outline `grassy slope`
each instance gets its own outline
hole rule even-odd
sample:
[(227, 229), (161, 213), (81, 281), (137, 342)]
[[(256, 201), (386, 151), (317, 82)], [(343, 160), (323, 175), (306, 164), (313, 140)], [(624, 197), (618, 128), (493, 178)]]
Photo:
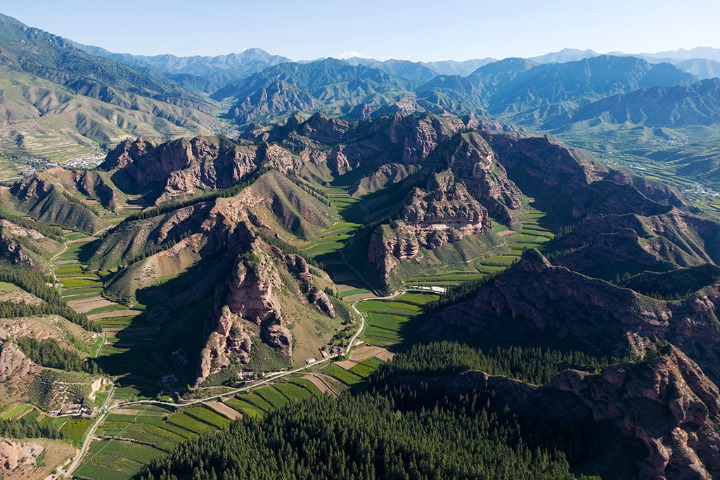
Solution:
[(12, 71), (5, 67), (0, 67), (0, 89), (3, 93), (0, 103), (0, 130), (5, 132), (0, 143), (0, 154), (36, 156), (60, 163), (78, 157), (100, 153), (104, 147), (129, 136), (145, 136), (153, 138), (179, 137), (204, 133), (219, 127), (219, 121), (214, 118), (195, 109), (180, 107), (134, 94), (115, 92), (119, 98), (117, 104), (110, 104), (97, 99), (75, 94), (66, 88), (28, 73)]

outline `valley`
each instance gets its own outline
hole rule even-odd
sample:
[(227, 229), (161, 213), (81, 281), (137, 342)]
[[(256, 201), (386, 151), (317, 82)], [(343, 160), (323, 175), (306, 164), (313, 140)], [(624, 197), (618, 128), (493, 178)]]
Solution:
[[(52, 254), (43, 253), (25, 239), (8, 249), (16, 259), (50, 275), (67, 316), (94, 332), (83, 352), (101, 384), (86, 418), (64, 422), (58, 431), (80, 450), (60, 470), (80, 478), (130, 478), (174, 451), (184, 441), (227, 429), (234, 420), (271, 421), (277, 409), (315, 398), (346, 398), (375, 388), (373, 373), (394, 357), (440, 340), (459, 340), (476, 348), (554, 348), (553, 331), (576, 328), (563, 325), (565, 315), (553, 313), (555, 307), (576, 312), (578, 323), (569, 346), (582, 364), (603, 365), (642, 354), (630, 336), (595, 324), (598, 311), (585, 305), (584, 289), (594, 298), (617, 297), (621, 308), (638, 301), (647, 312), (687, 307), (661, 303), (679, 292), (646, 294), (646, 270), (662, 275), (715, 261), (713, 220), (696, 208), (692, 214), (676, 189), (599, 164), (543, 137), (470, 131), (460, 119), (427, 115), (382, 117), (367, 125), (316, 115), (289, 130), (281, 124), (268, 131), (273, 145), (208, 136), (157, 145), (143, 138), (119, 144), (94, 171), (55, 169), (39, 172), (3, 190), (10, 242), (22, 237), (53, 244)], [(6, 411), (11, 419), (36, 405), (49, 413), (61, 399), (85, 394), (63, 385), (84, 383), (57, 373), (43, 377), (51, 393), (39, 400), (21, 398)], [(712, 355), (690, 348), (688, 352), (714, 376)], [(496, 314), (516, 310), (513, 326), (495, 326)], [(582, 282), (552, 309), (543, 300)], [(669, 327), (665, 335), (682, 345), (689, 334)], [(404, 145), (394, 165), (376, 158)], [(235, 172), (244, 169), (229, 186), (217, 171)], [(541, 167), (553, 155), (562, 167), (558, 172)], [(575, 281), (553, 280), (564, 275), (580, 275)], [(40, 221), (60, 225), (53, 230), (38, 226)], [(539, 327), (522, 324), (528, 314)]]
[[(533, 57), (426, 62), (341, 56), (298, 61), (255, 48), (220, 56), (135, 55), (77, 43), (0, 15), (0, 478), (62, 480), (467, 478), (510, 479), (710, 479), (720, 477), (720, 113), (719, 50), (705, 48), (632, 55), (569, 49)], [(122, 23), (124, 33), (152, 17)]]

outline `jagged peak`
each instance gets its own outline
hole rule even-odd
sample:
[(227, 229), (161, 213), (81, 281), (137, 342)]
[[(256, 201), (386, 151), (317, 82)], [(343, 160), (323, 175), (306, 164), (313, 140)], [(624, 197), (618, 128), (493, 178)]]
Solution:
[(549, 261), (539, 250), (534, 248), (524, 251), (520, 260), (512, 270), (523, 271), (540, 272), (554, 267), (552, 265)]

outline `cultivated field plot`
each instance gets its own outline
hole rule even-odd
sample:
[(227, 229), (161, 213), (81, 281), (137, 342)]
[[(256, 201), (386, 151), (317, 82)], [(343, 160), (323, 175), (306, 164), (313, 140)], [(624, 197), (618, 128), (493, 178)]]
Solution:
[(0, 414), (0, 419), (5, 420), (14, 419), (18, 419), (23, 417), (33, 411), (34, 409), (33, 405), (25, 403), (7, 409)]
[[(271, 385), (266, 385), (249, 392), (225, 399), (221, 402), (215, 401), (175, 411), (164, 407), (151, 405), (129, 406), (114, 410), (98, 428), (96, 435), (100, 440), (93, 442), (88, 453), (75, 474), (79, 477), (97, 480), (108, 478), (126, 479), (137, 473), (144, 463), (173, 450), (178, 443), (229, 426), (231, 421), (243, 415), (258, 417), (290, 403), (301, 401), (325, 395), (313, 382), (298, 376), (291, 376)], [(117, 389), (116, 399), (135, 398), (139, 393), (130, 388)], [(361, 376), (354, 375), (361, 381)]]
[(196, 438), (201, 434), (227, 427), (232, 420), (203, 405), (199, 405), (176, 413), (164, 408), (155, 406), (130, 407), (121, 409), (122, 413), (111, 413), (98, 429), (95, 435), (102, 440), (93, 442), (81, 465), (75, 473), (78, 477), (96, 479), (113, 478), (126, 479), (137, 473), (144, 464), (174, 449), (177, 444), (188, 439)]
[(438, 299), (439, 295), (431, 293), (406, 293), (392, 300), (369, 300), (356, 303), (356, 308), (366, 316), (366, 327), (363, 333), (363, 337), (368, 344), (386, 347), (401, 343), (405, 340), (402, 326), (423, 311), (423, 306)]
[(102, 440), (91, 444), (84, 461), (74, 473), (75, 477), (97, 480), (111, 479), (109, 480), (126, 480), (139, 472), (143, 465), (166, 452), (149, 445), (116, 440)]

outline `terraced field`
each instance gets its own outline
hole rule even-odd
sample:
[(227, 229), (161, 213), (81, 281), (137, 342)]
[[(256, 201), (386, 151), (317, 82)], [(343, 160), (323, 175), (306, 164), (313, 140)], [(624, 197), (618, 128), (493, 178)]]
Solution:
[[(259, 417), (288, 404), (318, 397), (324, 395), (314, 382), (296, 374), (250, 391), (223, 400), (224, 405), (238, 414), (222, 414), (210, 406), (201, 404), (174, 412), (171, 408), (153, 405), (132, 405), (118, 408), (108, 415), (96, 432), (98, 440), (92, 443), (80, 466), (75, 472), (75, 477), (95, 480), (108, 479), (128, 479), (142, 469), (142, 464), (171, 451), (178, 443), (230, 426), (231, 418), (245, 415)], [(373, 358), (353, 363), (349, 371), (334, 365), (329, 370), (315, 373), (327, 377), (327, 382), (339, 392), (348, 388), (348, 382), (360, 383), (382, 363), (380, 359)], [(126, 389), (117, 393), (118, 398), (133, 397), (133, 391)]]
[(28, 414), (32, 411), (34, 411), (33, 405), (25, 403), (26, 404), (21, 404), (11, 407), (0, 413), (0, 419), (5, 420), (14, 419), (18, 419), (23, 417)]
[(438, 294), (428, 293), (406, 293), (392, 300), (370, 300), (358, 302), (355, 307), (366, 316), (366, 327), (363, 333), (365, 341), (371, 345), (388, 346), (400, 343), (404, 340), (401, 330), (403, 325), (409, 321), (414, 316), (422, 312), (422, 306), (439, 298)]
[(360, 223), (356, 223), (355, 212), (358, 206), (360, 199), (351, 197), (347, 192), (345, 188), (338, 187), (330, 189), (326, 189), (326, 194), (332, 205), (343, 220), (336, 223), (318, 239), (308, 243), (303, 249), (303, 253), (321, 262), (336, 261), (340, 261), (341, 257), (339, 251), (344, 248), (347, 242), (360, 226)]

